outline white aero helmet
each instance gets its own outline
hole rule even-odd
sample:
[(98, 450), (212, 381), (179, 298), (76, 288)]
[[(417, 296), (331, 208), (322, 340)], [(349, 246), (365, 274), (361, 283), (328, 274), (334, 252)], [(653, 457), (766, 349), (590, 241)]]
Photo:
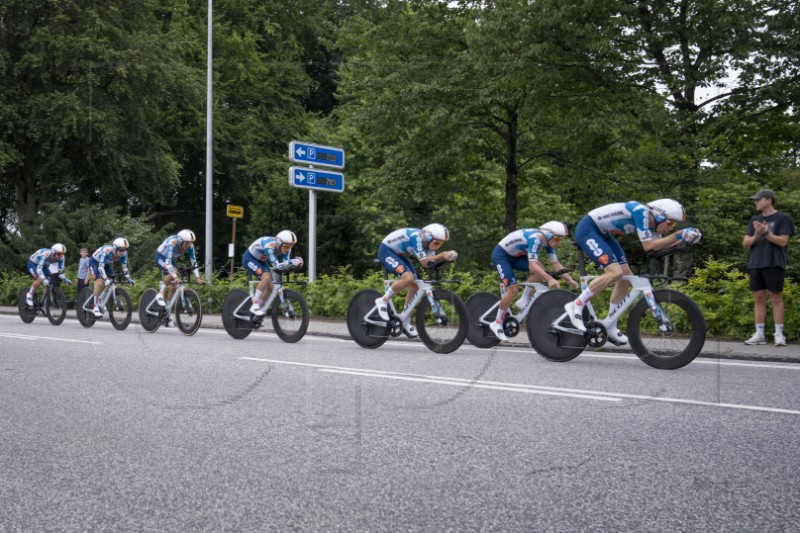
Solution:
[(569, 235), (569, 231), (567, 225), (563, 222), (552, 220), (540, 226), (539, 229), (552, 235), (547, 239), (549, 240), (553, 237), (558, 237), (562, 238)]
[(129, 246), (129, 242), (124, 238), (117, 238), (112, 243), (115, 249), (119, 250), (121, 249), (126, 251)]
[(297, 238), (294, 232), (290, 230), (282, 230), (277, 234), (276, 238), (278, 241), (279, 246), (287, 245), (290, 246), (294, 246), (297, 242)]
[(66, 247), (65, 245), (60, 243), (55, 243), (57, 244), (52, 245), (51, 250), (54, 254), (59, 254), (57, 253), (66, 254)]
[(680, 222), (685, 220), (685, 211), (683, 206), (678, 202), (672, 199), (658, 199), (647, 204), (653, 213), (656, 225), (665, 220), (669, 220), (675, 222)]
[(196, 238), (194, 232), (185, 228), (184, 230), (179, 231), (177, 235), (179, 239), (180, 239), (184, 242), (194, 243)]
[(438, 223), (433, 223), (424, 227), (423, 230), (426, 234), (426, 242), (430, 242), (431, 240), (435, 240), (441, 242), (445, 242), (449, 240), (449, 232), (447, 228), (443, 225)]

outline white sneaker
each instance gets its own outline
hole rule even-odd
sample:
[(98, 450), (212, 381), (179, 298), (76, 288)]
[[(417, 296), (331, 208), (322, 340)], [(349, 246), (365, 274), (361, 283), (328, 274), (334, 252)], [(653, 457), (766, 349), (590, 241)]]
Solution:
[(628, 339), (626, 335), (616, 328), (612, 328), (611, 330), (607, 331), (608, 336), (608, 340), (610, 340), (613, 344), (618, 345), (623, 345), (628, 343)]
[(774, 345), (777, 346), (786, 346), (786, 339), (784, 335), (782, 334), (775, 334), (774, 339)]
[(565, 304), (564, 308), (567, 313), (570, 320), (574, 327), (580, 331), (585, 333), (586, 328), (583, 322), (582, 309), (580, 309), (575, 305), (575, 301), (572, 301)]
[(166, 328), (172, 328), (174, 325), (173, 321), (169, 315), (166, 318), (166, 320), (164, 326)]
[(388, 309), (388, 303), (380, 297), (375, 300), (375, 304), (377, 308), (378, 313), (381, 319), (387, 321), (389, 320)]
[(402, 326), (405, 333), (409, 338), (413, 338), (418, 337), (418, 333), (415, 327), (411, 323), (410, 317), (405, 321), (403, 322)]
[(27, 306), (32, 307), (34, 306), (33, 297), (30, 293), (27, 293), (26, 296), (26, 302)]
[(163, 294), (159, 293), (158, 293), (155, 299), (157, 304), (160, 306), (165, 307), (166, 305)]
[(763, 334), (756, 333), (743, 344), (747, 345), (762, 345), (766, 344), (766, 340)]
[(256, 316), (264, 316), (266, 313), (266, 308), (262, 308), (260, 304), (258, 304), (254, 303), (250, 308), (250, 313)]
[(99, 307), (95, 306), (94, 306), (92, 310), (93, 315), (97, 318), (101, 318), (103, 314)]
[(530, 300), (529, 298), (523, 298), (525, 297), (518, 299), (514, 304), (517, 309), (521, 310), (525, 308), (528, 304)]
[(499, 340), (503, 341), (507, 341), (508, 339), (504, 331), (503, 324), (498, 321), (494, 321), (490, 327), (492, 332)]

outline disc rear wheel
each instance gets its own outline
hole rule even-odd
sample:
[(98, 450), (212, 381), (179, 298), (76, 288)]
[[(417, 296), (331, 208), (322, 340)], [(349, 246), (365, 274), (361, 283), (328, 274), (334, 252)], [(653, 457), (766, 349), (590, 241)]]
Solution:
[[(529, 340), (535, 351), (544, 358), (556, 362), (566, 362), (572, 360), (582, 353), (586, 346), (586, 338), (582, 335), (561, 331), (554, 328), (554, 323), (561, 315), (565, 315), (564, 305), (575, 299), (575, 294), (565, 290), (550, 290), (541, 295), (534, 304), (528, 316), (527, 329)], [(565, 316), (557, 325), (567, 329), (574, 329), (569, 317)]]
[[(500, 339), (495, 336), (487, 325), (480, 322), (480, 318), (484, 315), (498, 303), (499, 299), (497, 296), (488, 292), (478, 292), (470, 297), (465, 303), (468, 314), (468, 323), (467, 338), (472, 345), (481, 348), (490, 348), (495, 346), (500, 343)], [(485, 320), (491, 320), (493, 317), (485, 317)]]
[(357, 344), (365, 348), (376, 348), (385, 343), (389, 335), (389, 327), (365, 323), (365, 316), (371, 309), (373, 310), (367, 318), (371, 321), (379, 322), (383, 322), (375, 309), (375, 300), (382, 295), (378, 291), (367, 289), (359, 292), (354, 296), (349, 305), (347, 313), (347, 324), (350, 335)]
[[(154, 332), (160, 327), (163, 308), (159, 306), (154, 301), (157, 295), (157, 291), (151, 288), (145, 290), (140, 297), (138, 309), (140, 324), (145, 331), (150, 332)], [(148, 307), (150, 310), (148, 313)]]
[[(223, 324), (228, 334), (235, 339), (243, 339), (250, 335), (254, 327), (254, 325), (249, 313), (250, 299), (249, 293), (242, 289), (232, 289), (226, 296), (223, 302), (222, 313)], [(236, 317), (234, 314), (238, 308), (241, 316), (249, 316), (245, 319)]]
[(96, 318), (91, 311), (86, 311), (83, 306), (90, 307), (92, 305), (85, 305), (94, 298), (92, 290), (89, 286), (85, 286), (80, 293), (76, 305), (76, 314), (79, 321), (82, 326), (87, 328), (92, 327), (96, 320)]

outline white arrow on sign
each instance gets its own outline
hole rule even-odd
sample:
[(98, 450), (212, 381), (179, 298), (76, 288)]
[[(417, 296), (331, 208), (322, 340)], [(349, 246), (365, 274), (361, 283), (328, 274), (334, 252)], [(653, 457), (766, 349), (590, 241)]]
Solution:
[(298, 147), (295, 151), (295, 152), (298, 156), (299, 157), (303, 157), (305, 154), (305, 150), (302, 149), (302, 147)]
[(298, 172), (295, 176), (295, 180), (301, 182), (305, 180), (305, 176), (302, 173)]

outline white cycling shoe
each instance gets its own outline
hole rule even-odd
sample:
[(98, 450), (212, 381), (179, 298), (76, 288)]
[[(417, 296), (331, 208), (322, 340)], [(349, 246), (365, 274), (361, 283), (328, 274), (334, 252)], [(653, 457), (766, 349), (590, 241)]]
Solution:
[(407, 337), (412, 338), (418, 337), (418, 333), (416, 328), (411, 324), (411, 320), (410, 318), (402, 323), (403, 330)]
[(628, 343), (628, 337), (624, 334), (618, 329), (615, 327), (607, 331), (608, 339), (611, 342), (616, 345), (623, 345)]
[(575, 301), (569, 301), (564, 307), (573, 326), (581, 332), (585, 332), (586, 330), (583, 320), (582, 308), (579, 309), (575, 304)]
[(27, 306), (32, 307), (34, 306), (33, 298), (31, 294), (27, 292), (26, 297), (26, 302)]
[(162, 307), (165, 307), (166, 305), (163, 294), (159, 293), (158, 293), (155, 299), (157, 304)]
[(503, 341), (507, 341), (508, 339), (504, 331), (503, 324), (498, 321), (494, 321), (490, 327), (492, 332), (499, 340)]
[(375, 300), (375, 304), (377, 308), (378, 313), (381, 319), (387, 321), (389, 320), (388, 309), (388, 302), (383, 299), (383, 297), (380, 297)]
[(250, 313), (256, 316), (264, 316), (266, 313), (266, 309), (261, 307), (260, 304), (256, 304), (254, 303), (250, 308)]
[(103, 314), (99, 307), (95, 306), (92, 310), (92, 314), (97, 318), (101, 318)]

